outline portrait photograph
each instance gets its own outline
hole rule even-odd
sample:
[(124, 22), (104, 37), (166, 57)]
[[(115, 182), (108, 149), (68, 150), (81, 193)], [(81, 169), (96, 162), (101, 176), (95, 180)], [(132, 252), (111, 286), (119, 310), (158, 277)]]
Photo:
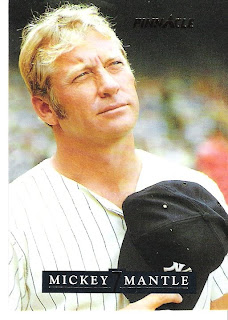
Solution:
[[(8, 178), (9, 182), (8, 213), (9, 247), (8, 260), (8, 311), (54, 311), (54, 317), (62, 317), (65, 310), (72, 317), (86, 313), (105, 316), (107, 310), (114, 317), (117, 310), (119, 317), (135, 314), (138, 319), (141, 311), (147, 317), (161, 317), (172, 311), (179, 316), (193, 317), (191, 311), (207, 311), (208, 317), (226, 318), (228, 307), (228, 91), (227, 37), (225, 1), (195, 0), (80, 0), (61, 1), (53, 0), (8, 0)], [(23, 318), (24, 313), (15, 313)]]

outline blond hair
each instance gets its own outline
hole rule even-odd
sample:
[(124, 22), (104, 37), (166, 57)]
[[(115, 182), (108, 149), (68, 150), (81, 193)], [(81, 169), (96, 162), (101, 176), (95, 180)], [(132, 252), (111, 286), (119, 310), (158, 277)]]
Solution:
[(116, 35), (110, 23), (100, 13), (97, 7), (93, 5), (79, 5), (67, 4), (55, 9), (48, 8), (42, 16), (36, 18), (23, 29), (22, 36), (21, 52), (19, 59), (19, 66), (21, 74), (29, 91), (33, 95), (46, 96), (50, 98), (54, 96), (51, 92), (51, 80), (50, 75), (53, 70), (54, 62), (60, 55), (74, 48), (83, 38), (88, 30), (92, 28), (108, 38), (114, 39), (117, 43), (126, 58), (126, 55), (121, 42)]

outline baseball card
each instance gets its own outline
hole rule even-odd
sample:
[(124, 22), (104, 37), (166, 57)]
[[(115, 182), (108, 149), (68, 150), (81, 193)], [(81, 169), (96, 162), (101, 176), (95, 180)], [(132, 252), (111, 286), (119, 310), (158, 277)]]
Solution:
[(225, 319), (228, 308), (228, 125), (226, 25), (225, 1), (143, 0), (74, 0), (66, 1), (10, 0), (8, 4), (9, 14), (9, 155), (8, 159), (9, 177), (9, 259), (8, 310), (13, 311), (54, 311), (57, 318), (63, 310), (72, 318), (75, 310), (80, 318), (84, 314), (105, 315), (107, 310), (114, 317), (116, 311), (120, 311), (120, 317), (129, 313), (138, 316), (142, 311), (148, 316), (162, 317), (167, 315), (167, 311), (185, 311), (185, 316), (192, 316), (190, 311), (217, 310), (218, 317)]

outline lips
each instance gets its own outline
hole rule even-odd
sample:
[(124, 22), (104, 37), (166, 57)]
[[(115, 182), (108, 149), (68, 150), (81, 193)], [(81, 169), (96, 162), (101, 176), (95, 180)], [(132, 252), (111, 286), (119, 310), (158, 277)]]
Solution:
[(103, 109), (97, 114), (101, 114), (109, 112), (119, 108), (123, 107), (127, 105), (126, 103), (119, 103), (117, 104), (113, 104), (109, 105)]

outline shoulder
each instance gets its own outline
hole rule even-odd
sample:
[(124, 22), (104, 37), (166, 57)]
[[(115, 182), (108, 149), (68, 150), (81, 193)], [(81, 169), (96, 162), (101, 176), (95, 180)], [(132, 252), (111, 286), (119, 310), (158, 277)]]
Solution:
[(48, 178), (47, 178), (50, 174), (51, 169), (49, 163), (50, 159), (46, 159), (11, 182), (9, 186), (9, 229), (14, 230), (14, 234), (18, 234), (18, 230), (22, 230), (29, 229), (28, 222), (28, 217), (34, 216), (34, 220), (39, 218), (40, 212), (45, 212), (45, 204), (49, 196), (48, 188), (49, 186)]
[(45, 188), (46, 181), (45, 177), (46, 173), (44, 173), (50, 171), (49, 166), (49, 160), (51, 159), (46, 159), (17, 178), (9, 184), (9, 207), (10, 213), (14, 212), (18, 213), (19, 212), (24, 212), (26, 207), (28, 207), (28, 204), (34, 204), (35, 206), (34, 200), (36, 203), (39, 198), (40, 190)]
[(17, 187), (21, 187), (21, 185), (26, 184), (32, 179), (37, 177), (40, 176), (40, 175), (44, 169), (46, 169), (48, 170), (50, 159), (45, 159), (40, 163), (23, 174), (14, 180), (9, 184), (9, 189), (10, 191), (19, 188)]
[(142, 179), (145, 186), (156, 183), (161, 181), (170, 180), (184, 180), (198, 183), (206, 189), (227, 209), (227, 205), (221, 192), (216, 183), (206, 175), (201, 172), (185, 166), (174, 163), (168, 160), (156, 155), (147, 152), (142, 150), (136, 150), (142, 162)]

